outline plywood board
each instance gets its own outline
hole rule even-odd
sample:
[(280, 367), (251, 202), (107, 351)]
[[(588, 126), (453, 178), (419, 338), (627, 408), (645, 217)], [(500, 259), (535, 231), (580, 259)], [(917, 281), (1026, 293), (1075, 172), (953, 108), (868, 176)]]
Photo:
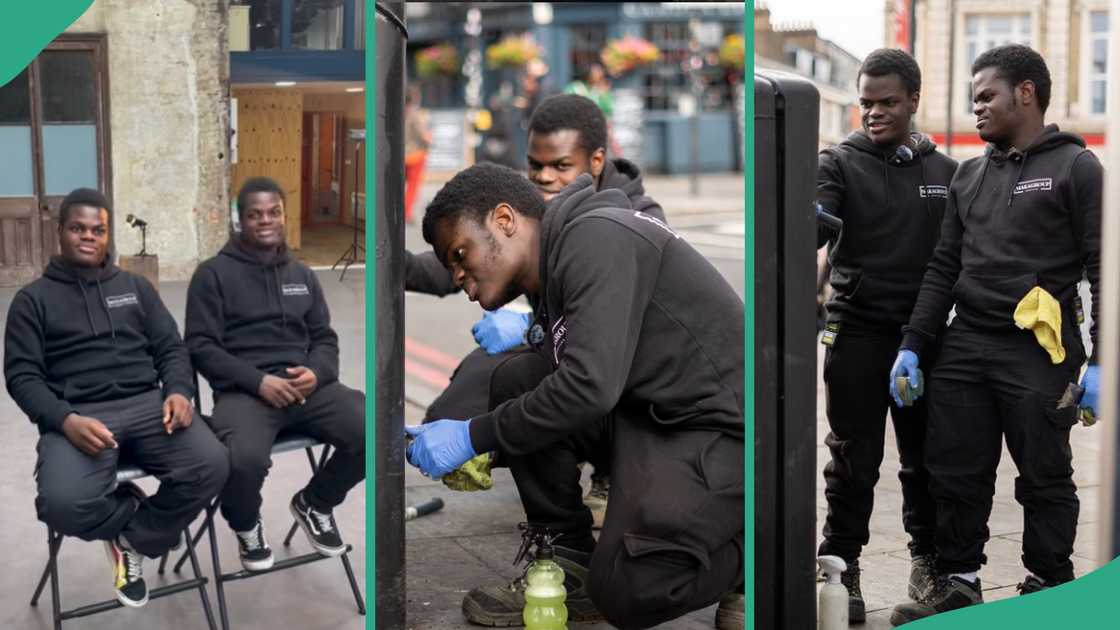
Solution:
[(243, 182), (254, 176), (269, 177), (277, 181), (285, 193), (286, 236), (289, 248), (299, 250), (301, 242), (301, 158), (303, 127), (303, 97), (299, 92), (271, 89), (235, 89), (233, 94), (238, 100), (238, 163), (234, 165), (231, 180), (231, 199), (235, 197)]

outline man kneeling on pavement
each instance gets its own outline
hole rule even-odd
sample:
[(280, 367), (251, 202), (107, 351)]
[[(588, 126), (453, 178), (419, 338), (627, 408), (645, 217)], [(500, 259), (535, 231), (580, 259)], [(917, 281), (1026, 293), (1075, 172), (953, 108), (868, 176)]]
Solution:
[[(7, 317), (4, 364), (7, 390), (18, 405), (39, 428), (36, 509), (39, 519), (60, 534), (105, 542), (118, 600), (126, 606), (141, 607), (150, 599), (142, 571), (142, 557), (158, 558), (180, 543), (183, 530), (224, 485), (229, 471), (228, 453), (197, 415), (191, 403), (194, 393), (192, 368), (176, 324), (151, 284), (144, 278), (119, 269), (112, 262), (109, 245), (110, 205), (100, 191), (80, 189), (71, 192), (60, 205), (58, 236), (61, 254), (52, 258), (43, 276), (22, 288), (14, 297)], [(159, 491), (149, 498), (132, 482), (116, 485), (116, 474), (122, 460), (140, 467), (160, 480)]]
[[(622, 628), (648, 628), (718, 602), (717, 628), (743, 628), (743, 303), (714, 267), (661, 221), (632, 209), (625, 192), (596, 189), (591, 175), (581, 175), (546, 206), (533, 184), (511, 169), (482, 163), (457, 174), (426, 208), (423, 236), (469, 298), (490, 311), (526, 294), (537, 317), (527, 336), (535, 350), (505, 363), (493, 376), (490, 411), (469, 419), (443, 419), (406, 430), (413, 436), (407, 459), (429, 477), (440, 478), (482, 453), (495, 452), (511, 469), (529, 522), (559, 532), (555, 554), (567, 576), (569, 620), (584, 622), (604, 619)], [(462, 607), (471, 622), (494, 626), (520, 625), (525, 587), (519, 579), (512, 587), (481, 587), (467, 594)], [(578, 464), (603, 443), (610, 447), (610, 506), (598, 542), (592, 535), (592, 516), (582, 501)]]

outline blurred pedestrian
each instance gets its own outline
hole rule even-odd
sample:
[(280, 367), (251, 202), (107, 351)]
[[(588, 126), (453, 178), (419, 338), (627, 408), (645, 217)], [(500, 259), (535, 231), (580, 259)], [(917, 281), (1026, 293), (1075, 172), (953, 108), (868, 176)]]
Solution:
[(418, 85), (410, 84), (406, 90), (404, 135), (405, 151), (405, 176), (406, 180), (404, 218), (406, 222), (411, 222), (413, 204), (422, 185), (428, 152), (432, 138), (429, 125), (429, 112), (421, 106), (421, 91)]

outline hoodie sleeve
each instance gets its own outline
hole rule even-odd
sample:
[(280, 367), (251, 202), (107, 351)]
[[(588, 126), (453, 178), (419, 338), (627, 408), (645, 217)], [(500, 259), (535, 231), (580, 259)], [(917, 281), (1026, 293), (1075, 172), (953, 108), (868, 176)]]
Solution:
[(180, 336), (176, 322), (149, 281), (141, 276), (133, 276), (146, 317), (144, 323), (149, 345), (162, 386), (162, 390), (165, 398), (173, 394), (179, 394), (192, 401), (195, 393), (194, 376), (189, 354)]
[[(817, 201), (826, 211), (842, 219), (842, 208), (844, 204), (846, 188), (844, 177), (836, 154), (833, 150), (827, 149), (819, 154), (818, 161), (817, 184)], [(835, 232), (823, 226), (818, 226), (817, 248), (823, 247), (835, 236)]]
[(477, 453), (500, 449), (514, 455), (533, 452), (610, 413), (618, 403), (630, 373), (644, 314), (655, 288), (659, 254), (655, 247), (623, 226), (606, 219), (584, 219), (569, 227), (570, 233), (564, 237), (564, 249), (548, 281), (559, 285), (564, 306), (563, 318), (550, 322), (554, 330), (563, 325), (566, 340), (558, 367), (532, 391), (498, 406), (493, 412), (474, 418), (471, 424), (471, 441)]
[(1087, 150), (1080, 153), (1072, 165), (1072, 175), (1074, 198), (1074, 205), (1070, 210), (1074, 234), (1078, 238), (1081, 251), (1081, 258), (1090, 287), (1091, 299), (1091, 314), (1090, 337), (1093, 349), (1089, 360), (1090, 364), (1098, 364), (1098, 332), (1100, 292), (1100, 259), (1103, 185), (1104, 172), (1100, 163), (1093, 153)]
[(940, 238), (925, 272), (919, 293), (908, 324), (903, 327), (903, 337), (900, 350), (910, 350), (921, 356), (927, 343), (935, 339), (942, 329), (954, 304), (953, 288), (961, 271), (961, 248), (964, 229), (958, 210), (958, 198), (956, 189), (951, 185), (942, 223)]
[(47, 384), (47, 372), (45, 360), (45, 332), (34, 299), (24, 291), (19, 291), (11, 304), (6, 321), (4, 365), (7, 390), (22, 411), (43, 430), (52, 430), (60, 432), (64, 419), (74, 410), (67, 401), (60, 399)]
[(434, 252), (430, 251), (417, 254), (405, 250), (405, 290), (433, 295), (440, 297), (455, 293), (460, 290), (454, 283), (450, 273), (439, 261)]
[(306, 320), (310, 341), (307, 366), (315, 373), (319, 387), (337, 381), (339, 372), (339, 350), (337, 333), (331, 328), (329, 308), (321, 286), (314, 272), (308, 271), (308, 283), (312, 290), (313, 303)]
[(195, 369), (212, 383), (217, 377), (233, 382), (242, 390), (253, 395), (257, 394), (264, 373), (251, 364), (227, 352), (222, 344), (224, 328), (223, 299), (219, 282), (215, 271), (203, 264), (195, 272), (188, 287), (185, 329), (186, 344)]

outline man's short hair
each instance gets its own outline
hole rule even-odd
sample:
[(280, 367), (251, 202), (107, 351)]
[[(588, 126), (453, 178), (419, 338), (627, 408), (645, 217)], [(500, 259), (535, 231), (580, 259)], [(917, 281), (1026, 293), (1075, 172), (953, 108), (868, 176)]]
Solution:
[(89, 188), (79, 188), (70, 192), (61, 202), (59, 214), (59, 226), (64, 225), (67, 221), (74, 206), (81, 205), (104, 209), (112, 216), (112, 210), (108, 201), (104, 194), (97, 190)]
[(607, 129), (605, 117), (599, 107), (587, 97), (571, 94), (561, 94), (544, 99), (533, 112), (529, 125), (529, 132), (546, 135), (565, 130), (576, 130), (579, 134), (579, 144), (586, 152), (589, 157), (600, 148), (606, 149), (607, 139)]
[(971, 73), (974, 75), (989, 67), (995, 67), (997, 77), (1007, 80), (1013, 88), (1026, 80), (1034, 83), (1038, 104), (1042, 113), (1046, 112), (1050, 99), (1052, 82), (1046, 62), (1039, 53), (1027, 46), (1018, 44), (1009, 44), (990, 49), (980, 54), (972, 64)]
[(915, 59), (908, 53), (900, 49), (880, 48), (870, 53), (864, 60), (859, 69), (857, 76), (857, 83), (860, 76), (880, 77), (895, 74), (900, 78), (909, 95), (920, 92), (921, 88), (921, 71)]
[(239, 212), (243, 211), (248, 202), (249, 196), (256, 193), (264, 192), (277, 194), (282, 201), (286, 201), (284, 193), (281, 187), (275, 180), (267, 177), (252, 177), (245, 181), (238, 192), (237, 199), (237, 207)]
[(487, 162), (481, 162), (458, 173), (440, 189), (426, 209), (422, 224), (423, 237), (427, 243), (434, 244), (436, 226), (440, 221), (449, 220), (455, 221), (463, 217), (470, 217), (481, 225), (492, 210), (501, 203), (507, 203), (522, 214), (538, 220), (543, 216), (546, 205), (538, 190), (520, 173), (507, 167)]

